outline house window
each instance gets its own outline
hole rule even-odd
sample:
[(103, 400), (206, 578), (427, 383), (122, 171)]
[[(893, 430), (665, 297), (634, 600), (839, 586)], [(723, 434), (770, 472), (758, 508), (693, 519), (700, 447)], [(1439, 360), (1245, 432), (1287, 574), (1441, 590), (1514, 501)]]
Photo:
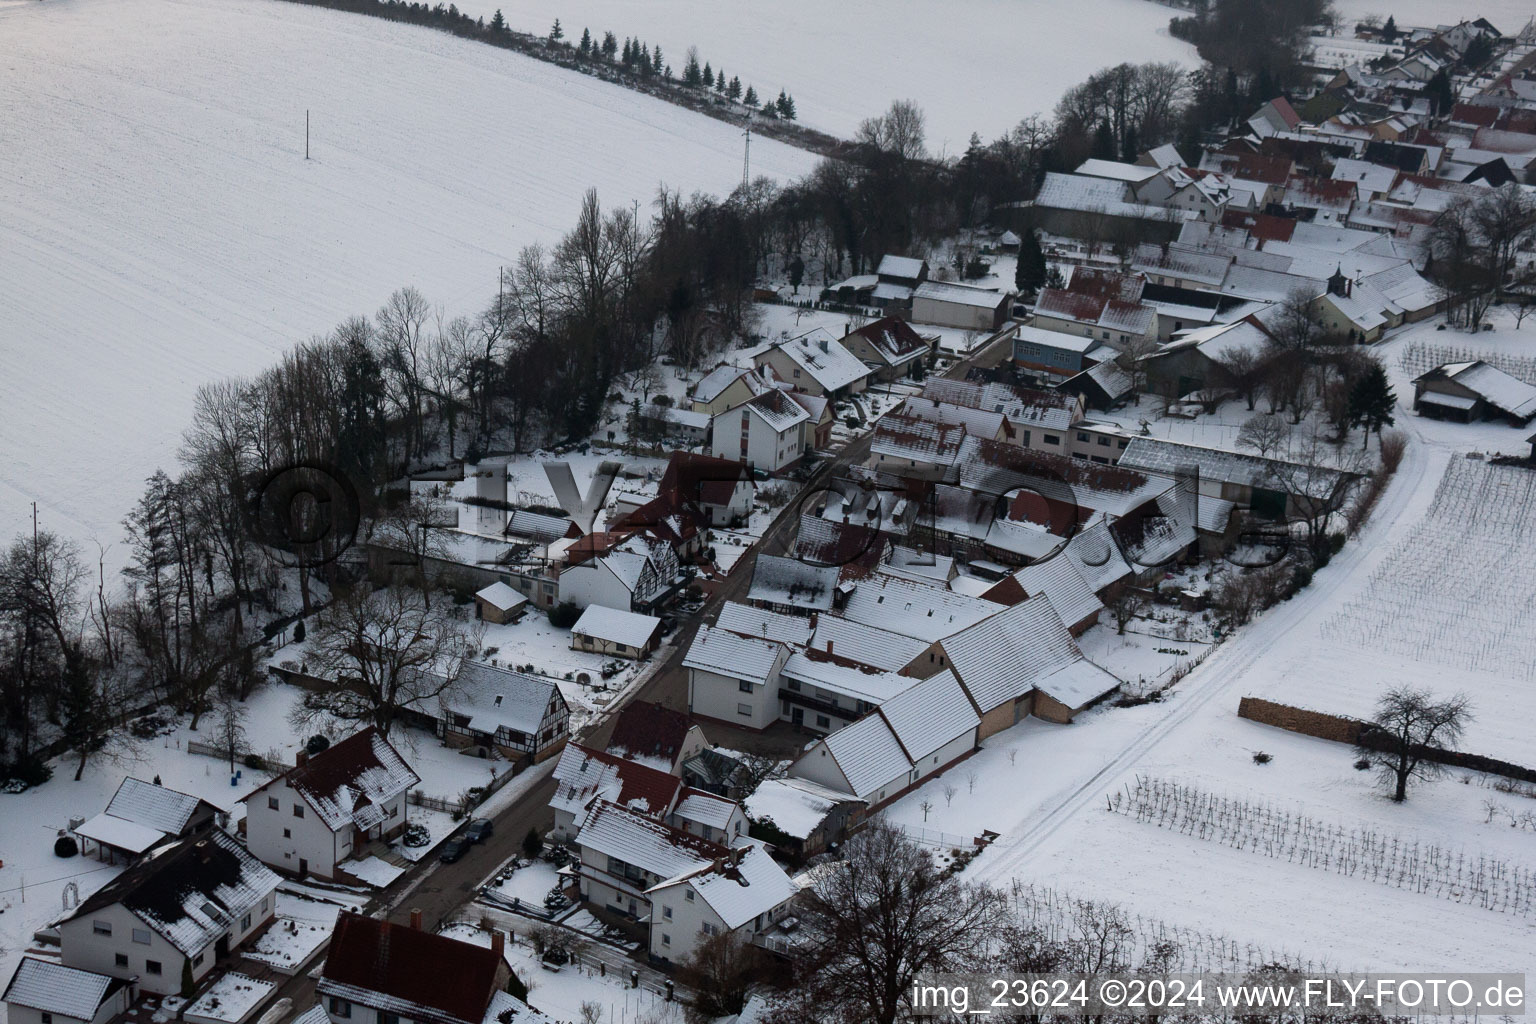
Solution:
[(334, 996), (330, 998), (329, 1013), (333, 1016), (345, 1018), (350, 1018), (352, 1006), (349, 1001)]
[(41, 1024), (53, 1024), (53, 1017), (51, 1013), (47, 1012), (40, 1012), (40, 1020)]
[(240, 926), (242, 930), (248, 930), (251, 926), (252, 919), (250, 914), (248, 913), (242, 916)]
[(1087, 442), (1091, 439), (1087, 433), (1079, 431), (1077, 434), (1077, 440), (1080, 442)]
[(400, 1024), (400, 1018), (397, 1014), (380, 1010), (377, 1013), (378, 1024)]
[(269, 796), (267, 799), (267, 805), (269, 810), (279, 810), (279, 799), (274, 796)]
[(694, 901), (695, 896), (694, 892), (690, 889), (691, 890), (685, 890), (685, 899), (690, 902)]
[(749, 694), (753, 692), (753, 684), (748, 680), (738, 680), (739, 692), (749, 693)]
[(145, 960), (146, 973), (153, 975), (163, 975), (163, 966), (160, 961), (152, 960)]
[(1128, 440), (1124, 439), (1118, 440), (1118, 448), (1122, 449), (1126, 448), (1128, 444)]
[(739, 715), (748, 717), (752, 716), (753, 710), (750, 704), (738, 703), (737, 708)]
[(192, 959), (192, 963), (195, 967), (201, 965), (204, 961), (205, 957), (205, 953), (199, 953)]
[(291, 829), (287, 828), (283, 828), (283, 838), (287, 839), (291, 838)]
[(131, 936), (133, 942), (137, 944), (150, 945), (151, 941), (150, 933), (148, 929), (133, 928)]
[(673, 909), (669, 906), (663, 906), (663, 917), (667, 920), (671, 920), (673, 916)]
[(714, 925), (708, 922), (702, 924), (701, 929), (704, 934), (710, 936), (717, 934), (718, 930)]
[(816, 720), (818, 728), (830, 728), (830, 721), (828, 717), (823, 715), (818, 715)]
[(801, 691), (801, 683), (797, 680), (791, 679), (787, 681), (788, 687), (792, 691)]
[(304, 818), (304, 809), (302, 805), (297, 803), (293, 805), (293, 816), (297, 818)]
[(1044, 443), (1054, 445), (1059, 445), (1061, 439), (1059, 435), (1045, 434), (1044, 433), (1043, 438)]
[(1110, 446), (1110, 438), (1100, 436), (1097, 440), (1097, 445), (1106, 447)]
[(119, 953), (114, 955), (114, 963), (117, 968), (127, 968), (129, 965), (129, 961), (126, 954)]
[(99, 935), (108, 936), (112, 936), (112, 926), (110, 922), (98, 920), (93, 920), (93, 933)]
[(662, 944), (665, 945), (670, 946), (671, 942), (669, 933), (662, 933)]

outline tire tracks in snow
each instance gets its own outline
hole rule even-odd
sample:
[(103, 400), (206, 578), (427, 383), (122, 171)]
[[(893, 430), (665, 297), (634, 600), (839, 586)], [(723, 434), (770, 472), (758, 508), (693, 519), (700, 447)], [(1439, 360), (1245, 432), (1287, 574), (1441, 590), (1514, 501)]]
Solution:
[(1356, 580), (1360, 564), (1373, 554), (1382, 554), (1382, 538), (1413, 503), (1435, 458), (1414, 430), (1401, 465), (1363, 530), (1316, 578), (1302, 595), (1265, 612), (1258, 620), (1211, 655), (1180, 683), (1184, 696), (1090, 776), (1066, 794), (1015, 837), (1002, 836), (978, 862), (976, 875), (980, 881), (995, 882), (1019, 876), (1032, 855), (1103, 793), (1103, 787), (1136, 765), (1145, 755), (1194, 712), (1229, 693), (1245, 678), (1247, 671), (1276, 647), (1296, 626), (1330, 601), (1340, 590)]

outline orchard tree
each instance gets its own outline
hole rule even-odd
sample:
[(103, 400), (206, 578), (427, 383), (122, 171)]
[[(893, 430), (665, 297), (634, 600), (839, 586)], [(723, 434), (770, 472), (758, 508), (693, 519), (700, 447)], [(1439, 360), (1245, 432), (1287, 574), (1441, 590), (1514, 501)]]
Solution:
[(1426, 689), (1403, 685), (1387, 691), (1379, 701), (1370, 725), (1361, 737), (1360, 755), (1375, 768), (1384, 786), (1390, 786), (1394, 802), (1405, 802), (1410, 783), (1428, 779), (1445, 772), (1444, 766), (1425, 757), (1432, 747), (1452, 751), (1472, 718), (1470, 699), (1463, 693), (1439, 701)]

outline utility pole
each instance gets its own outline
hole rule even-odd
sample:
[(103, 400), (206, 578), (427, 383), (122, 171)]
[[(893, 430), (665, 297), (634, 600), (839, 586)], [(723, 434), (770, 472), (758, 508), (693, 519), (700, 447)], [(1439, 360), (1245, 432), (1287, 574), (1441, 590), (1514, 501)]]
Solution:
[(743, 134), (745, 139), (744, 148), (743, 180), (742, 182), (744, 186), (749, 185), (750, 181), (750, 154), (751, 122), (750, 115), (745, 125)]

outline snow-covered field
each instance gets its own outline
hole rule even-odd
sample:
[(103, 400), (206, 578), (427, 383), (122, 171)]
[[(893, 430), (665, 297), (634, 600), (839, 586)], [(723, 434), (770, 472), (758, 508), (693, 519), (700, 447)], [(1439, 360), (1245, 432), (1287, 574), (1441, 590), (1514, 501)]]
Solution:
[(856, 0), (763, 8), (740, 1), (652, 0), (641, 5), (625, 0), (464, 0), (459, 9), (489, 19), (498, 7), (514, 28), (543, 34), (557, 16), (573, 44), (587, 27), (599, 39), (610, 30), (620, 39), (633, 35), (662, 48), (666, 60), (680, 74), (688, 46), (697, 45), (701, 57), (771, 99), (783, 88), (795, 97), (799, 120), (839, 135), (851, 135), (861, 120), (883, 112), (894, 99), (914, 99), (927, 113), (931, 147), (955, 156), (964, 151), (972, 131), (993, 139), (1031, 113), (1049, 113), (1063, 92), (1101, 67), (1128, 61), (1176, 60), (1193, 63), (1193, 49), (1168, 35), (1169, 8), (1142, 0), (942, 0)]
[[(0, 123), (6, 126), (0, 170), (0, 274), (8, 294), (0, 335), (7, 371), (0, 375), (0, 538), (20, 530), (36, 499), (44, 526), (76, 538), (120, 545), (120, 522), (155, 467), (171, 465), (197, 386), (227, 375), (258, 373), (289, 347), (381, 305), (393, 289), (411, 283), (453, 314), (476, 311), (495, 290), (497, 269), (527, 243), (553, 241), (570, 228), (588, 186), (609, 206), (650, 201), (659, 185), (722, 194), (741, 178), (741, 139), (730, 126), (576, 73), (423, 28), (267, 0), (51, 0), (0, 6)], [(793, 176), (812, 167), (812, 155), (761, 138), (752, 147), (754, 174)], [(304, 160), (305, 110), (312, 118), (312, 160)]]
[(1335, 0), (1335, 7), (1344, 26), (1352, 29), (1355, 19), (1374, 14), (1384, 19), (1389, 15), (1393, 16), (1399, 26), (1433, 26), (1455, 23), (1464, 19), (1486, 18), (1504, 33), (1512, 35), (1519, 32), (1536, 12), (1526, 0)]

